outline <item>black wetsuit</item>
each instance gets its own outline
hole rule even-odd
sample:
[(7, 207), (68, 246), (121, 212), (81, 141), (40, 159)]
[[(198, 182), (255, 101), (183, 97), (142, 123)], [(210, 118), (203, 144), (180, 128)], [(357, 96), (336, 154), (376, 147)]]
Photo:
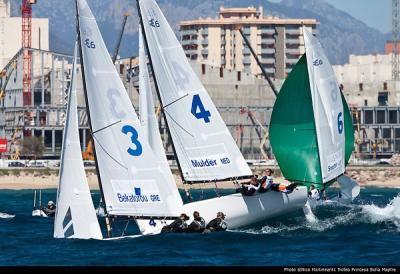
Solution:
[(49, 217), (55, 217), (56, 209), (55, 207), (51, 209), (49, 208), (43, 208), (42, 211)]
[(202, 217), (198, 217), (200, 218), (195, 219), (188, 227), (185, 232), (192, 233), (200, 233), (204, 231), (205, 227), (205, 221)]
[(164, 233), (170, 232), (179, 233), (183, 232), (187, 229), (187, 225), (185, 221), (181, 219), (177, 219), (172, 223), (163, 227), (161, 232)]
[(212, 220), (211, 220), (207, 226), (206, 225), (206, 229), (212, 232), (226, 231), (225, 230), (227, 229), (227, 225), (225, 221), (220, 218), (216, 218)]

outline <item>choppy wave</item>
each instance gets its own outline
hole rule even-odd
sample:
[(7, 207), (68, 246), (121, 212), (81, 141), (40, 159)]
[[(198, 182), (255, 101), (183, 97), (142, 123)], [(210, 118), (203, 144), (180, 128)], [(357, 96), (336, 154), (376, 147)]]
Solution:
[(0, 219), (10, 219), (15, 217), (15, 215), (13, 215), (5, 213), (0, 212)]
[(396, 225), (396, 226), (400, 232), (400, 195), (391, 200), (392, 201), (384, 207), (380, 207), (373, 204), (369, 205), (365, 205), (361, 206), (363, 214), (367, 217), (370, 222), (373, 223), (391, 222)]
[(332, 229), (338, 226), (358, 224), (362, 223), (367, 224), (375, 224), (385, 222), (389, 222), (394, 224), (399, 232), (400, 230), (400, 194), (384, 207), (380, 207), (373, 204), (367, 205), (347, 205), (341, 208), (348, 208), (348, 210), (338, 210), (337, 216), (321, 218), (316, 214), (317, 220), (316, 222), (307, 222), (305, 218), (294, 224), (286, 224), (282, 223), (274, 225), (266, 225), (258, 229), (253, 228), (233, 230), (235, 232), (254, 234), (279, 234), (301, 230), (308, 230), (317, 232), (321, 232)]

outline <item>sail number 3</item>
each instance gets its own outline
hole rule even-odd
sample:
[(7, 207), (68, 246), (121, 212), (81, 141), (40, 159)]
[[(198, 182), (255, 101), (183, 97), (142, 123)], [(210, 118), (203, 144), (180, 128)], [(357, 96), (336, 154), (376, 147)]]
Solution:
[(142, 151), (142, 146), (138, 139), (138, 133), (136, 129), (131, 126), (127, 125), (122, 128), (122, 133), (124, 133), (126, 135), (131, 134), (131, 141), (136, 147), (135, 149), (129, 148), (127, 151), (130, 155), (136, 157), (141, 155), (143, 150)]

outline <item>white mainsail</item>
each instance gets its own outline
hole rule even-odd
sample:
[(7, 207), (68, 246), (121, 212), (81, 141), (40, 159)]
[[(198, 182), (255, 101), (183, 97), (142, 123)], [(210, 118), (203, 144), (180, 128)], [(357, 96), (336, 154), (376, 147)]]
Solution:
[(307, 28), (303, 27), (310, 83), (317, 137), (323, 183), (331, 181), (344, 173), (345, 169), (345, 137), (344, 116), (343, 107), (340, 90), (332, 67), (319, 42)]
[(54, 237), (59, 238), (102, 239), (102, 235), (91, 196), (84, 168), (81, 152), (78, 124), (77, 103), (76, 95), (77, 57), (77, 45), (76, 43), (74, 58), (71, 83), (68, 96), (67, 117), (64, 131), (59, 180), (59, 184), (57, 198), (57, 206), (54, 227)]
[(154, 0), (138, 0), (142, 19), (150, 57), (159, 89), (160, 97), (171, 135), (184, 179), (191, 182), (222, 180), (238, 177), (250, 177), (252, 173), (210, 97), (191, 67), (179, 42), (157, 4)]
[(97, 165), (107, 212), (110, 215), (153, 217), (160, 217), (179, 216), (183, 202), (177, 195), (177, 188), (170, 170), (164, 168), (150, 146), (146, 138), (146, 134), (138, 118), (123, 84), (115, 68), (102, 38), (96, 22), (90, 9), (85, 0), (77, 0), (77, 6), (80, 43), (85, 90), (95, 147)]

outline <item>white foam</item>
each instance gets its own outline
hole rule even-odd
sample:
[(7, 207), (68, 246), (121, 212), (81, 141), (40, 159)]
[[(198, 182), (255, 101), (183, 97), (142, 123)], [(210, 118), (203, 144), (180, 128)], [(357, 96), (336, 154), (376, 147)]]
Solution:
[(369, 220), (369, 221), (373, 223), (377, 223), (389, 221), (392, 221), (398, 228), (400, 231), (400, 196), (397, 196), (388, 204), (384, 207), (379, 207), (373, 204), (371, 205), (364, 205), (360, 207), (362, 207), (362, 211), (366, 216)]
[(6, 213), (1, 213), (0, 211), (0, 219), (10, 219), (15, 217), (15, 215), (11, 215)]

